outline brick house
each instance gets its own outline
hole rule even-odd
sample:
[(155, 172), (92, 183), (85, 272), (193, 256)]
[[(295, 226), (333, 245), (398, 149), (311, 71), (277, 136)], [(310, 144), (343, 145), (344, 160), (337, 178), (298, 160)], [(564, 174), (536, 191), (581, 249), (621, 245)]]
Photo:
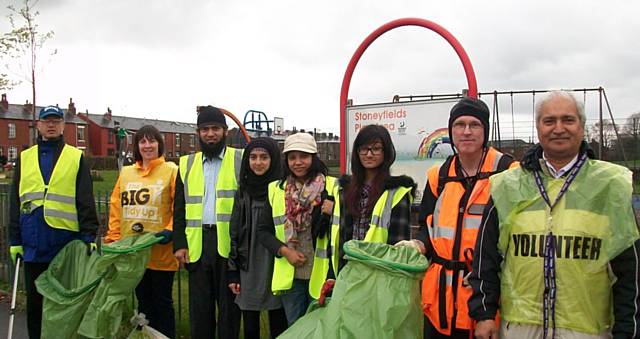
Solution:
[(116, 151), (116, 128), (124, 128), (128, 132), (124, 148), (128, 152), (133, 152), (132, 144), (133, 138), (133, 134), (144, 125), (153, 125), (161, 132), (164, 138), (165, 146), (165, 156), (168, 158), (178, 157), (182, 155), (188, 154), (197, 150), (197, 142), (196, 125), (187, 123), (152, 119), (128, 117), (113, 115), (111, 110), (107, 108), (107, 112), (103, 114), (80, 113), (78, 116), (88, 123), (92, 156), (114, 156)]
[[(20, 153), (22, 151), (30, 147), (33, 134), (32, 119), (32, 104), (26, 102), (24, 105), (12, 104), (8, 102), (6, 94), (2, 94), (0, 102), (0, 155), (6, 155), (9, 161), (15, 161)], [(65, 113), (65, 128), (63, 134), (65, 142), (86, 151), (89, 147), (88, 136), (87, 123), (78, 117), (76, 113), (75, 105), (71, 98), (68, 107), (62, 111)], [(36, 115), (44, 107), (36, 106)]]

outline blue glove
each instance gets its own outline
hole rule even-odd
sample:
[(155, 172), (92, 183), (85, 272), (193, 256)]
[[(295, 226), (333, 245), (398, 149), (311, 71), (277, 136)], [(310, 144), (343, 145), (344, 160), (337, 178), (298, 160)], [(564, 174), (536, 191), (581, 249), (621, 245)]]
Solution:
[(10, 253), (11, 259), (14, 265), (16, 262), (17, 256), (23, 257), (24, 253), (23, 246), (19, 245), (20, 246), (10, 246)]
[(166, 244), (172, 241), (172, 231), (170, 230), (166, 230), (165, 228), (165, 230), (155, 233), (155, 236), (162, 239), (159, 242), (159, 244)]

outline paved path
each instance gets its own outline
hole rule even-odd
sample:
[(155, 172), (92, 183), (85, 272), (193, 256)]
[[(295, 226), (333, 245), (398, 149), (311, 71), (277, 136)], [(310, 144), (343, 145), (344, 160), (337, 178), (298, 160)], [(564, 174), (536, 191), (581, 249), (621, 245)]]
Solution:
[[(4, 291), (0, 291), (0, 338), (4, 338), (8, 335), (8, 330), (10, 310), (10, 295), (6, 295)], [(16, 313), (14, 318), (13, 333), (13, 339), (28, 339), (26, 320), (26, 314), (23, 312)]]

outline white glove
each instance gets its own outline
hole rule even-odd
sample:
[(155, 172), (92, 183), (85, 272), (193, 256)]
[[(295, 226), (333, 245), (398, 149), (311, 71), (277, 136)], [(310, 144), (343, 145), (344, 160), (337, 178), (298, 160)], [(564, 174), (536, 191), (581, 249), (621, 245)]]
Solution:
[(399, 247), (403, 246), (413, 248), (420, 252), (421, 254), (425, 254), (426, 250), (424, 245), (421, 240), (413, 239), (411, 240), (402, 240), (398, 242), (393, 246), (398, 247)]

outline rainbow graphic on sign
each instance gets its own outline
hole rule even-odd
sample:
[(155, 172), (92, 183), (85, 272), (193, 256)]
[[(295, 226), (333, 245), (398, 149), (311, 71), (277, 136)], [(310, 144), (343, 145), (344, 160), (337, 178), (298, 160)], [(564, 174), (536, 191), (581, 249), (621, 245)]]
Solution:
[(449, 136), (447, 128), (439, 128), (434, 131), (424, 138), (421, 143), (418, 149), (418, 159), (445, 158), (453, 153)]

